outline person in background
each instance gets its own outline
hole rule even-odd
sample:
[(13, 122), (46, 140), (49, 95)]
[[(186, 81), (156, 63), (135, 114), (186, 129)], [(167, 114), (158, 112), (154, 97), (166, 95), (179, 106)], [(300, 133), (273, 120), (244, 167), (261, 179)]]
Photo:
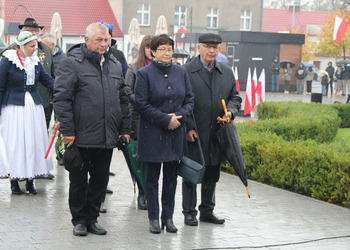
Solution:
[[(26, 178), (26, 190), (33, 195), (37, 194), (33, 180), (36, 176), (46, 174), (53, 169), (53, 165), (51, 157), (47, 159), (43, 158), (49, 145), (45, 117), (42, 100), (37, 89), (39, 81), (52, 92), (54, 84), (54, 80), (45, 70), (36, 53), (37, 47), (37, 36), (28, 31), (21, 31), (19, 35), (15, 38), (15, 50), (11, 49), (4, 52), (3, 57), (0, 63), (0, 98), (1, 132), (4, 142), (8, 163), (7, 167), (11, 178), (11, 188), (12, 194), (23, 194), (18, 183), (18, 179)], [(0, 168), (6, 168), (6, 166), (1, 165)]]
[(307, 70), (307, 74), (305, 80), (306, 78), (306, 90), (307, 94), (311, 94), (312, 90), (312, 82), (314, 77), (314, 73), (312, 67), (308, 67)]
[(284, 85), (284, 92), (285, 94), (289, 94), (290, 88), (290, 84), (292, 72), (292, 68), (290, 67), (290, 63), (288, 63), (287, 62), (286, 67), (283, 71), (284, 75), (283, 73)]
[[(66, 55), (60, 47), (56, 45), (56, 42), (54, 36), (50, 34), (46, 34), (42, 36), (41, 37), (41, 42), (51, 48), (51, 50), (53, 54), (53, 60), (54, 68), (55, 72), (57, 72), (59, 63), (63, 58), (66, 58)], [(62, 148), (62, 150), (57, 152), (56, 158), (58, 165), (63, 165), (63, 154), (64, 148), (63, 144), (61, 140), (57, 140), (56, 143), (55, 148)], [(58, 135), (58, 137), (60, 136), (62, 135)]]
[(343, 87), (342, 76), (343, 72), (342, 65), (337, 65), (337, 69), (335, 73), (335, 83), (336, 81), (335, 88), (335, 93), (336, 95), (340, 94), (340, 91), (341, 93)]
[(323, 96), (327, 96), (327, 90), (328, 82), (328, 78), (327, 74), (323, 73), (321, 75), (321, 80), (322, 92)]
[[(184, 65), (188, 73), (194, 95), (194, 110), (193, 112), (195, 119), (205, 160), (205, 172), (201, 186), (201, 203), (199, 207), (201, 221), (217, 224), (223, 224), (226, 220), (218, 216), (214, 213), (216, 184), (219, 180), (220, 176), (220, 166), (224, 161), (224, 156), (220, 150), (213, 136), (227, 118), (234, 119), (240, 109), (242, 100), (239, 96), (236, 88), (235, 79), (232, 70), (225, 65), (216, 61), (222, 39), (219, 35), (210, 33), (200, 35), (198, 44), (199, 55), (190, 62)], [(183, 180), (182, 187), (182, 203), (185, 224), (191, 226), (198, 226), (196, 204), (197, 206), (197, 186), (187, 181)], [(187, 143), (189, 151), (188, 156), (194, 161), (201, 162), (198, 146), (195, 140), (198, 136), (194, 129), (194, 123), (191, 117), (186, 124), (187, 132)], [(225, 100), (228, 112), (226, 116), (222, 106), (221, 99)]]
[[(130, 66), (126, 74), (126, 91), (128, 95), (130, 103), (131, 117), (131, 133), (130, 135), (133, 140), (137, 141), (138, 128), (139, 120), (139, 114), (136, 108), (134, 89), (135, 89), (136, 75), (136, 71), (150, 64), (152, 59), (150, 44), (153, 37), (152, 35), (145, 35), (140, 44), (139, 53), (135, 63), (130, 64)], [(143, 210), (147, 210), (147, 203), (145, 190), (143, 190), (142, 185), (135, 175), (136, 178), (138, 189), (139, 190), (137, 202), (139, 209)]]
[(343, 69), (342, 78), (343, 82), (342, 80), (343, 85), (342, 92), (342, 96), (345, 96), (347, 93), (350, 94), (350, 64), (345, 64)]
[(279, 78), (280, 64), (278, 60), (278, 57), (275, 57), (274, 61), (271, 66), (272, 82), (272, 92), (279, 92)]
[(82, 164), (69, 171), (70, 186), (69, 191), (69, 206), (72, 216), (73, 234), (77, 236), (86, 236), (88, 232), (99, 235), (108, 233), (97, 221), (100, 211), (100, 207), (108, 185), (110, 165), (114, 148), (118, 146), (118, 141), (123, 139), (129, 142), (130, 124), (130, 114), (121, 64), (117, 60), (108, 50), (108, 28), (102, 23), (91, 23), (86, 29), (85, 42), (70, 49), (66, 58), (61, 61), (55, 80), (54, 99), (53, 103), (57, 117), (60, 122), (59, 129), (63, 136), (62, 140), (69, 148), (74, 144), (78, 149), (82, 159)]
[(146, 186), (149, 226), (150, 233), (160, 233), (159, 216), (160, 211), (158, 194), (159, 188), (159, 180), (161, 165), (163, 165), (163, 182), (161, 199), (162, 205), (162, 209), (160, 217), (162, 230), (166, 226), (166, 231), (172, 233), (176, 233), (177, 229), (173, 222), (173, 216), (175, 204), (175, 197), (177, 182), (177, 172), (179, 161), (185, 153), (186, 147), (186, 141), (185, 124), (193, 108), (193, 95), (187, 72), (185, 69), (178, 65), (172, 63), (172, 54), (174, 50), (174, 42), (167, 34), (161, 34), (152, 38), (150, 47), (153, 58), (151, 64), (139, 69), (136, 74), (135, 95), (135, 99), (136, 107), (140, 115), (138, 139), (138, 160), (143, 161), (146, 168)]
[[(328, 84), (331, 91), (331, 95), (333, 95), (333, 86), (334, 76), (335, 70), (333, 66), (332, 67), (332, 62), (330, 62), (329, 61), (328, 66), (326, 69), (327, 74), (328, 72), (329, 82)], [(327, 96), (328, 94), (328, 87), (327, 85), (326, 94)]]
[(305, 82), (306, 74), (307, 74), (306, 69), (303, 63), (300, 63), (297, 69), (296, 68), (295, 76), (297, 79), (297, 94), (303, 94), (305, 86)]

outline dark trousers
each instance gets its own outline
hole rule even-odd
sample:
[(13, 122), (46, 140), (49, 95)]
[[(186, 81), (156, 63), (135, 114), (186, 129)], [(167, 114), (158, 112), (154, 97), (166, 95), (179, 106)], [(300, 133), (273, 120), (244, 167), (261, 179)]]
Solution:
[(69, 205), (72, 216), (72, 221), (73, 225), (80, 224), (89, 224), (97, 222), (97, 219), (102, 200), (105, 194), (109, 177), (109, 172), (113, 149), (80, 148), (79, 149), (84, 161), (82, 168), (78, 168), (69, 172), (70, 185), (69, 190)]
[[(210, 166), (206, 166), (206, 170), (201, 184), (201, 203), (199, 209), (201, 216), (205, 216), (213, 213), (215, 205), (215, 192), (216, 184), (219, 180), (220, 176), (220, 164), (218, 165)], [(182, 187), (183, 203), (182, 201), (183, 211), (183, 215), (197, 215), (196, 204), (197, 206), (197, 194), (196, 185), (183, 180)]]
[(312, 92), (312, 80), (308, 80), (307, 82), (306, 80), (306, 86), (307, 84), (306, 88), (307, 86), (307, 91), (305, 92), (310, 93)]
[(328, 86), (329, 86), (330, 91), (331, 89), (331, 94), (333, 94), (333, 80), (331, 77), (331, 80), (330, 80), (328, 85), (326, 90), (326, 94), (328, 95)]
[(48, 129), (50, 124), (53, 108), (52, 104), (51, 103), (48, 107), (44, 107), (45, 118), (46, 120), (47, 129)]
[[(174, 162), (163, 162), (163, 176), (162, 193), (161, 198), (162, 206), (161, 219), (172, 219), (174, 211), (175, 203), (175, 197), (177, 182), (177, 175), (178, 161)], [(161, 165), (161, 163), (155, 163), (145, 162), (144, 165), (146, 168), (146, 188), (147, 198), (148, 216), (150, 220), (158, 220), (160, 211), (159, 206), (159, 200), (158, 196), (159, 188), (159, 180)]]

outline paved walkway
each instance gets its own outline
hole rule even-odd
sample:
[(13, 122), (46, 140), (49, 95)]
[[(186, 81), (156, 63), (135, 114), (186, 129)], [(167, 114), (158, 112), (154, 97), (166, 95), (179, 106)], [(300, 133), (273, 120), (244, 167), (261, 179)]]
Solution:
[[(256, 182), (249, 181), (251, 199), (247, 197), (245, 189), (239, 179), (235, 176), (223, 173), (217, 187), (216, 197), (217, 205), (215, 210), (218, 215), (226, 218), (226, 223), (222, 225), (217, 225), (201, 222), (198, 227), (190, 227), (184, 225), (181, 209), (181, 177), (178, 178), (178, 183), (174, 221), (179, 230), (177, 234), (163, 232), (157, 236), (148, 232), (148, 220), (146, 211), (137, 210), (136, 205), (137, 194), (134, 194), (134, 188), (122, 154), (115, 149), (111, 169), (117, 175), (110, 178), (109, 186), (115, 193), (106, 197), (107, 213), (99, 216), (99, 223), (109, 231), (106, 236), (89, 235), (85, 237), (77, 237), (72, 234), (73, 227), (70, 222), (71, 218), (67, 203), (68, 197), (68, 175), (62, 166), (56, 166), (52, 173), (56, 176), (54, 180), (36, 180), (36, 185), (38, 192), (37, 196), (28, 195), (16, 196), (11, 194), (8, 180), (0, 180), (0, 249), (182, 249), (250, 249), (254, 248), (275, 249), (350, 249), (350, 209), (343, 208)], [(266, 100), (286, 99), (283, 94), (267, 94)], [(298, 95), (289, 95), (292, 99)], [(24, 182), (20, 183), (24, 190)], [(306, 95), (301, 97), (310, 99)]]

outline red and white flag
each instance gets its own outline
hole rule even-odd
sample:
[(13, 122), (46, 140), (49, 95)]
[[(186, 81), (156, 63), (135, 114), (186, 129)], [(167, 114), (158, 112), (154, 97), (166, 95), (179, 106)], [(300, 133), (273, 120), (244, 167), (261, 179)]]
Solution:
[(341, 41), (344, 35), (349, 24), (349, 23), (338, 16), (336, 16), (335, 19), (335, 23), (333, 36), (333, 40), (338, 43), (341, 43)]
[[(234, 72), (234, 74), (236, 86), (237, 91), (240, 92), (240, 87), (239, 82), (238, 71), (237, 67), (235, 67)], [(233, 71), (233, 66), (232, 69)]]
[(252, 86), (251, 77), (251, 71), (249, 67), (248, 74), (246, 85), (246, 96), (245, 100), (244, 115), (246, 115), (252, 111), (253, 110), (252, 105), (252, 91), (251, 84)]
[(256, 68), (254, 68), (253, 78), (252, 83), (252, 111), (256, 110), (255, 109), (255, 105), (258, 104), (258, 101), (256, 93), (257, 87), (257, 81), (258, 83)]
[(259, 80), (258, 81), (256, 93), (259, 94), (260, 98), (259, 97), (259, 102), (264, 102), (265, 100), (265, 71), (263, 68), (262, 71), (259, 77)]

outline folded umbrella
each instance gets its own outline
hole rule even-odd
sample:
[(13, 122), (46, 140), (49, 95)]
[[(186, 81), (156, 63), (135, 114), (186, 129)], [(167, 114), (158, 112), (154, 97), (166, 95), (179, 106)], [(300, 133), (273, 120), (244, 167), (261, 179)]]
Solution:
[[(249, 198), (251, 197), (249, 192), (247, 179), (246, 168), (244, 161), (242, 152), (238, 135), (237, 131), (233, 122), (228, 118), (227, 120), (217, 132), (216, 135), (216, 139), (218, 143), (220, 149), (239, 177), (244, 185), (246, 186), (247, 193)], [(224, 100), (222, 98), (222, 104), (224, 108), (226, 115), (227, 111), (226, 105)]]
[(146, 191), (146, 171), (143, 162), (137, 160), (137, 141), (130, 139), (130, 141), (127, 147), (128, 155), (129, 153), (130, 164), (133, 172), (137, 179), (140, 183), (144, 191)]

